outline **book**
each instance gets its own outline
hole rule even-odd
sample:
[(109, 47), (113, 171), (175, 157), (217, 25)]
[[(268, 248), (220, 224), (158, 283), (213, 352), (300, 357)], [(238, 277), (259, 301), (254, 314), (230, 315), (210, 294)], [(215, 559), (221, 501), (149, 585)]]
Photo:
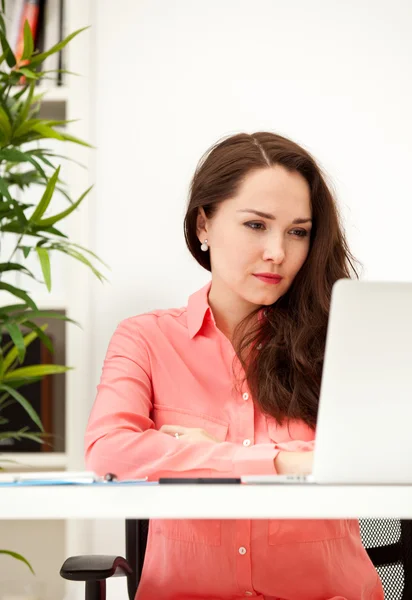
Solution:
[[(17, 42), (14, 52), (16, 60), (17, 67), (22, 67), (30, 62), (26, 59), (22, 60), (24, 49), (24, 29), (26, 21), (28, 22), (34, 42), (34, 46), (36, 47), (36, 42), (38, 34), (39, 19), (41, 6), (41, 0), (25, 0), (20, 18)], [(26, 79), (23, 75), (20, 80), (20, 84), (23, 85), (26, 83)]]
[(7, 37), (11, 48), (14, 52), (17, 46), (19, 36), (21, 16), (22, 16), (25, 0), (7, 0), (6, 5), (6, 14)]
[[(48, 50), (55, 45), (61, 40), (62, 3), (61, 0), (46, 0), (44, 12), (43, 26), (44, 30), (43, 37), (43, 51)], [(60, 78), (57, 72), (60, 67), (60, 53), (55, 53), (45, 59), (41, 68), (42, 71), (56, 71), (55, 73), (49, 73), (47, 76), (53, 85), (58, 85)]]

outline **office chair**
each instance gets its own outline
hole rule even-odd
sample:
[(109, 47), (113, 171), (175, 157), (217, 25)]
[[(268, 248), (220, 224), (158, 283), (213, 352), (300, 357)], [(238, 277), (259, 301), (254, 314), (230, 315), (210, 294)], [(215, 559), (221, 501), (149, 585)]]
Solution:
[[(385, 594), (385, 600), (412, 600), (412, 521), (395, 519), (359, 519), (362, 541), (381, 579)], [(118, 556), (87, 555), (71, 557), (66, 560), (61, 568), (60, 575), (66, 579), (76, 581), (84, 581), (86, 586), (85, 600), (106, 600), (106, 581), (109, 577), (118, 576), (126, 576), (129, 600), (134, 600), (143, 567), (144, 558), (146, 549), (149, 520), (141, 520), (127, 519), (125, 524), (126, 530), (126, 559)]]

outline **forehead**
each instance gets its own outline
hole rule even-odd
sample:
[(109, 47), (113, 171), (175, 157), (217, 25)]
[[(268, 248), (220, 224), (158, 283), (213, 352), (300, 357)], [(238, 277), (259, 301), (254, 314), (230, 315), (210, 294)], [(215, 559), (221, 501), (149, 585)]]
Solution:
[(262, 210), (279, 207), (280, 208), (283, 204), (291, 208), (298, 210), (310, 211), (310, 191), (309, 184), (301, 174), (295, 171), (290, 172), (280, 165), (279, 165), (256, 170), (248, 174), (242, 182), (235, 197), (232, 199), (238, 208), (245, 207), (258, 209)]

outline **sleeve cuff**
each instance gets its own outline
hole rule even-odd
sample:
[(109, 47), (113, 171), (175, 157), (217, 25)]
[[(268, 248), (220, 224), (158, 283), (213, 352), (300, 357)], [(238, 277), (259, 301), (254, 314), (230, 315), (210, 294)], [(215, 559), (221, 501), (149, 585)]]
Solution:
[(280, 451), (280, 449), (275, 449), (274, 445), (270, 444), (257, 444), (257, 445), (249, 447), (242, 446), (238, 448), (233, 458), (233, 471), (236, 476), (249, 475), (253, 475), (276, 474), (274, 463), (275, 458)]
[(314, 440), (310, 441), (293, 440), (288, 442), (278, 443), (274, 443), (274, 448), (280, 451), (282, 450), (292, 452), (299, 452), (312, 451), (314, 450), (315, 442)]

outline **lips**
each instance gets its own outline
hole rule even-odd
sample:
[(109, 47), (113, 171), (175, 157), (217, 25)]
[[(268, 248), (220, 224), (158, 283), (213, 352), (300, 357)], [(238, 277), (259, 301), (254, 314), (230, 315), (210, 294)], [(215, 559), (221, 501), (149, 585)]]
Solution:
[(276, 279), (278, 280), (282, 279), (282, 276), (278, 275), (279, 274), (263, 273), (258, 273), (253, 275), (257, 276), (255, 277), (260, 277)]
[(283, 278), (279, 275), (272, 274), (268, 273), (257, 273), (259, 274), (254, 274), (254, 276), (265, 283), (275, 284), (279, 283), (282, 279)]

